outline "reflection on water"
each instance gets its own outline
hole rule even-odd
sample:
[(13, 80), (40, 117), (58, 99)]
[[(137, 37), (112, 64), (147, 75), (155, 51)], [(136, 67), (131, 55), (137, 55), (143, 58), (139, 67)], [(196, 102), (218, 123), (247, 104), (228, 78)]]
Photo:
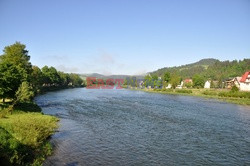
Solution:
[(49, 93), (36, 97), (37, 104), (41, 106), (45, 114), (52, 114), (61, 118), (59, 132), (54, 134), (51, 141), (55, 147), (54, 154), (45, 161), (44, 165), (181, 165), (202, 165), (206, 164), (211, 165), (250, 165), (250, 108), (207, 99), (185, 96), (154, 94), (139, 91), (119, 90), (87, 90), (83, 88), (79, 89), (72, 89)]

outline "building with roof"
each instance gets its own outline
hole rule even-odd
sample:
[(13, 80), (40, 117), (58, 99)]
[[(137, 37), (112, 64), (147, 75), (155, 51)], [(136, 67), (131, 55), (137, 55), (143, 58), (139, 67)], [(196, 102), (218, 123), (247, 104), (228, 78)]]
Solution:
[(239, 85), (240, 83), (239, 89), (242, 91), (250, 91), (250, 71), (248, 71), (244, 73), (239, 81)]

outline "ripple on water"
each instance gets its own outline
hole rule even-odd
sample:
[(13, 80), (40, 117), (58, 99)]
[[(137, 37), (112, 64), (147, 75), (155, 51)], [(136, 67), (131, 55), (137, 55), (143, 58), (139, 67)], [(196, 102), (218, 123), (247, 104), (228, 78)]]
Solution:
[(185, 165), (250, 165), (250, 107), (245, 107), (209, 99), (185, 96), (153, 94), (135, 91), (121, 90), (100, 90), (71, 89), (63, 91), (54, 92), (36, 97), (36, 101), (42, 108), (44, 113), (58, 116), (61, 118), (59, 131), (53, 135), (51, 141), (55, 147), (54, 154), (45, 161), (44, 165)]

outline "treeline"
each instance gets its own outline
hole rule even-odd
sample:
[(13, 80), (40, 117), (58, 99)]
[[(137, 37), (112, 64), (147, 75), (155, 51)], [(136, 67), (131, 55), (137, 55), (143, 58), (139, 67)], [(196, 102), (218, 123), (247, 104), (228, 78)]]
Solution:
[(84, 84), (83, 80), (76, 74), (71, 74), (65, 73), (58, 71), (53, 67), (44, 66), (41, 70), (38, 66), (33, 66), (30, 61), (30, 57), (27, 50), (25, 45), (20, 43), (21, 42), (16, 42), (15, 44), (5, 47), (3, 51), (3, 55), (0, 56), (0, 99), (3, 99), (3, 102), (6, 98), (20, 102), (18, 101), (28, 101), (32, 99), (36, 93), (44, 91), (50, 90), (54, 88), (60, 89), (58, 88), (74, 87), (83, 86)]
[(173, 67), (163, 68), (151, 73), (151, 76), (155, 74), (160, 77), (163, 77), (166, 72), (170, 72), (169, 73), (178, 75), (181, 79), (193, 78), (197, 74), (201, 76), (206, 80), (211, 79), (211, 80), (224, 81), (224, 80), (238, 76), (242, 76), (246, 71), (250, 70), (250, 59), (246, 59), (237, 61), (238, 60), (230, 61), (221, 61), (214, 59), (204, 59), (200, 61), (195, 63), (181, 66), (177, 67)]
[(218, 61), (210, 66), (209, 65), (207, 69), (204, 73), (200, 73), (206, 78), (209, 78), (213, 80), (224, 80), (230, 78), (236, 77), (238, 76), (242, 76), (245, 72), (250, 70), (250, 59), (243, 59), (245, 60), (241, 60), (237, 61), (238, 60), (230, 61), (222, 61), (224, 62)]

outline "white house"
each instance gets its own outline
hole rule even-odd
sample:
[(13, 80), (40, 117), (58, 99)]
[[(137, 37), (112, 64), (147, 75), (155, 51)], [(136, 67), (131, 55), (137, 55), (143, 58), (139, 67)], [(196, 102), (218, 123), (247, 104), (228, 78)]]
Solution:
[(250, 91), (250, 71), (246, 72), (245, 72), (241, 78), (240, 83), (239, 81), (240, 86), (239, 86), (241, 91)]
[(210, 81), (206, 81), (204, 87), (206, 89), (210, 89), (211, 83)]
[(182, 89), (183, 85), (183, 81), (182, 80), (180, 85), (176, 85), (178, 86), (175, 88), (179, 89)]
[(172, 87), (171, 84), (168, 84), (167, 88), (166, 86), (166, 89), (170, 89)]

